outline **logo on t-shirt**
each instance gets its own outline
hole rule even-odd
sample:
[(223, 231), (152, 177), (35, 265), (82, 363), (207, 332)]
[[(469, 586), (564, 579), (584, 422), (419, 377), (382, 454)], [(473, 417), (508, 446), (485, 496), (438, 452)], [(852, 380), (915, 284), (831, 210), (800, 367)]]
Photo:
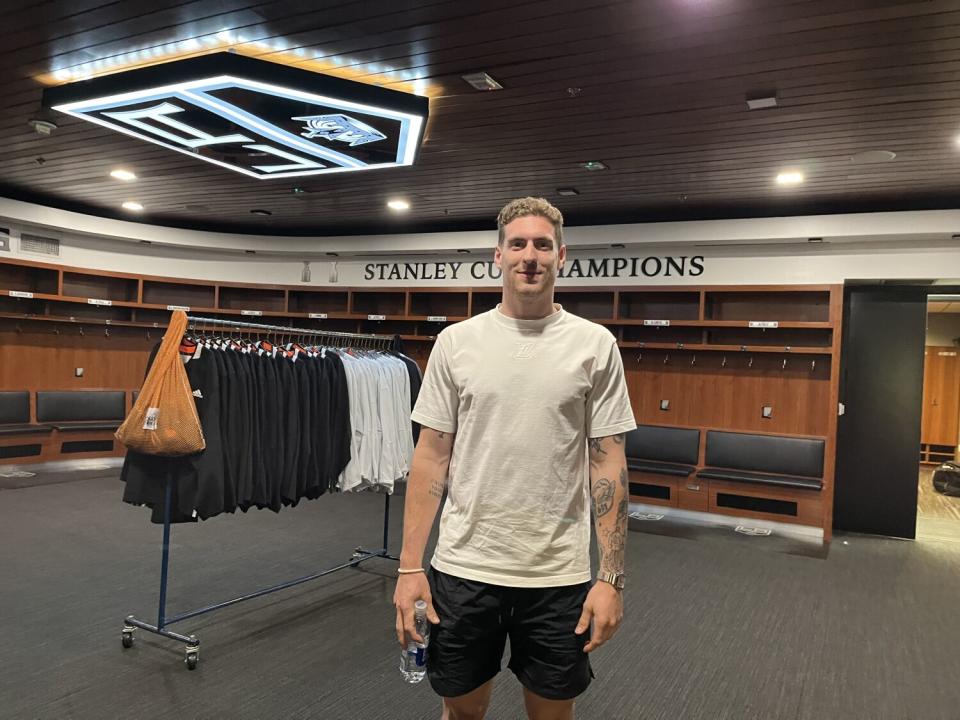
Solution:
[(522, 342), (517, 344), (517, 350), (513, 357), (515, 359), (532, 359), (533, 355), (532, 351), (534, 343), (532, 342)]

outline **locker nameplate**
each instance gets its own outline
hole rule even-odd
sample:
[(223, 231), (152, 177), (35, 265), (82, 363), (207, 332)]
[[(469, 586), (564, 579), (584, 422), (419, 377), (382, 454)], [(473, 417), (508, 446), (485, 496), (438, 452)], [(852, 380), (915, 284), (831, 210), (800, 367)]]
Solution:
[(750, 321), (747, 325), (751, 328), (760, 328), (764, 329), (771, 328), (779, 328), (779, 321)]
[(188, 312), (192, 309), (188, 306), (176, 305), (167, 305), (167, 311), (181, 311)]
[(381, 321), (386, 319), (386, 316), (382, 314), (368, 314), (367, 319), (375, 321)]
[(11, 290), (9, 293), (9, 297), (25, 298), (30, 299), (34, 297), (34, 294), (31, 292), (19, 291), (15, 291)]
[(670, 320), (654, 320), (644, 320), (643, 322), (644, 326), (665, 327), (670, 327)]
[(427, 317), (427, 322), (447, 322), (447, 316), (441, 315), (432, 315)]
[(262, 316), (263, 311), (257, 310), (241, 310), (241, 315), (248, 316)]
[(87, 303), (91, 305), (102, 306), (112, 306), (112, 301), (110, 300), (97, 299), (93, 298), (88, 298)]
[(325, 313), (310, 313), (309, 312), (308, 317), (312, 319), (327, 319), (329, 314)]

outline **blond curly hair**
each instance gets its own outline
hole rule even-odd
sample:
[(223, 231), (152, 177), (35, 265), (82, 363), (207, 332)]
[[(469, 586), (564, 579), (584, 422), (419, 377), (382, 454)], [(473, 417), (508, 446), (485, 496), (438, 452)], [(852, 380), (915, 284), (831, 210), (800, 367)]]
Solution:
[(499, 233), (498, 244), (502, 245), (505, 238), (504, 227), (515, 219), (528, 216), (537, 216), (545, 218), (553, 225), (555, 237), (558, 247), (563, 245), (562, 233), (563, 223), (563, 217), (560, 211), (544, 198), (525, 197), (512, 200), (502, 208), (497, 217), (497, 222)]

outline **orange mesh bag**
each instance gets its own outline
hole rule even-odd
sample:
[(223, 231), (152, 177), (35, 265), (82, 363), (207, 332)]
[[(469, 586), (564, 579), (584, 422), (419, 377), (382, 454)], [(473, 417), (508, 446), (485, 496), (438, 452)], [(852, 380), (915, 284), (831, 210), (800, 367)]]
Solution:
[(197, 453), (205, 448), (205, 441), (187, 375), (179, 354), (179, 346), (187, 325), (187, 314), (178, 310), (173, 313), (169, 326), (132, 410), (116, 433), (116, 437), (128, 448), (148, 455), (167, 456), (182, 456)]

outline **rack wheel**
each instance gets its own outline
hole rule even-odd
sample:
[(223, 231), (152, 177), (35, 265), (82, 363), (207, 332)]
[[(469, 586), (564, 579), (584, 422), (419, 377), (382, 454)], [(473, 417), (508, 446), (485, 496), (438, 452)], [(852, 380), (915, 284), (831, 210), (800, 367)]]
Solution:
[(133, 633), (129, 631), (124, 630), (122, 633), (122, 646), (125, 648), (131, 648), (134, 642)]
[(185, 660), (188, 670), (195, 670), (198, 664), (199, 660), (199, 655), (198, 651), (192, 651), (188, 650), (186, 654)]

